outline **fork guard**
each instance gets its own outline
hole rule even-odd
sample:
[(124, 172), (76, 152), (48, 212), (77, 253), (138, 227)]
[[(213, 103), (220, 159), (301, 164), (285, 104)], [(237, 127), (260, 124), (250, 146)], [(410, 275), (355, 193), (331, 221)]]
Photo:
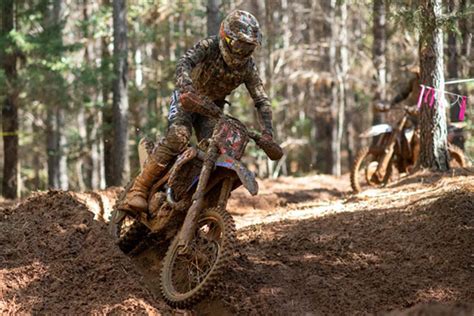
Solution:
[(232, 170), (236, 173), (244, 187), (248, 190), (251, 195), (257, 195), (258, 191), (258, 184), (253, 173), (249, 170), (247, 168), (242, 162), (238, 161), (227, 155), (221, 154), (215, 163), (216, 167), (220, 167)]

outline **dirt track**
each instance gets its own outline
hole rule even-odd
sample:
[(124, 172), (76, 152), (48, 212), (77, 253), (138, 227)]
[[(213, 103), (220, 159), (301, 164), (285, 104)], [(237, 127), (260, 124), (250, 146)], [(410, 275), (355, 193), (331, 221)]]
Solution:
[[(250, 198), (243, 191), (236, 192), (230, 206), (239, 228), (239, 242), (234, 262), (217, 294), (195, 308), (198, 315), (250, 314), (305, 315), (332, 314), (362, 314), (406, 309), (421, 303), (434, 302), (450, 303), (450, 306), (430, 306), (430, 316), (447, 308), (450, 314), (474, 315), (474, 287), (472, 280), (474, 271), (474, 175), (471, 171), (455, 177), (421, 174), (407, 178), (385, 189), (368, 191), (356, 196), (350, 196), (346, 179), (318, 176), (297, 179), (287, 178), (263, 182), (260, 197)], [(114, 191), (100, 194), (74, 194), (55, 192), (40, 194), (15, 207), (0, 208), (0, 313), (113, 313), (172, 314), (171, 310), (156, 296), (159, 253), (152, 247), (144, 249), (130, 259), (119, 252), (108, 235), (104, 221), (115, 196)], [(412, 313), (420, 313), (417, 305)]]

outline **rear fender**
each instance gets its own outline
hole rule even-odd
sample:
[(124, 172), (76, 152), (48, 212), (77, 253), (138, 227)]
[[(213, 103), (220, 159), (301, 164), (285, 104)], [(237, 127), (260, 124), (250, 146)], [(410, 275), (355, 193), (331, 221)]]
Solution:
[(223, 154), (224, 155), (220, 155), (216, 162), (216, 167), (220, 167), (232, 170), (236, 173), (243, 185), (249, 192), (252, 195), (256, 195), (258, 192), (258, 184), (253, 173), (244, 166), (240, 161), (236, 160), (231, 157), (227, 155)]
[(379, 124), (373, 126), (359, 135), (362, 138), (367, 138), (376, 136), (387, 133), (391, 133), (393, 130), (393, 129), (390, 125), (386, 124)]

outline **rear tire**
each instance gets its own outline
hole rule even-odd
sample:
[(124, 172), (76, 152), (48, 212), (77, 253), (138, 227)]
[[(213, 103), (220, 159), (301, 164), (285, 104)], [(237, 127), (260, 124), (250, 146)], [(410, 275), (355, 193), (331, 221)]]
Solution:
[(448, 144), (448, 150), (451, 158), (450, 163), (450, 167), (461, 167), (463, 168), (467, 166), (466, 160), (465, 157), (463, 150), (459, 147), (455, 145), (452, 144)]
[(133, 220), (132, 224), (129, 227), (126, 232), (122, 233), (118, 239), (117, 244), (122, 251), (126, 254), (130, 253), (131, 251), (135, 249), (141, 241), (145, 239), (149, 232), (149, 229), (143, 224), (136, 220)]
[(178, 246), (178, 234), (175, 238), (170, 246), (164, 259), (161, 274), (161, 291), (165, 300), (170, 306), (180, 308), (188, 308), (200, 302), (215, 286), (223, 273), (227, 267), (232, 255), (235, 242), (235, 224), (230, 214), (225, 210), (217, 208), (211, 208), (202, 213), (198, 222), (195, 234), (185, 253), (180, 253), (181, 247)]
[[(116, 208), (120, 204), (133, 184), (131, 180), (120, 195), (116, 202), (112, 212), (109, 224), (111, 233), (120, 249), (126, 254), (130, 253), (149, 233), (149, 229), (143, 224), (126, 214), (127, 213)], [(115, 218), (121, 218), (118, 222)]]

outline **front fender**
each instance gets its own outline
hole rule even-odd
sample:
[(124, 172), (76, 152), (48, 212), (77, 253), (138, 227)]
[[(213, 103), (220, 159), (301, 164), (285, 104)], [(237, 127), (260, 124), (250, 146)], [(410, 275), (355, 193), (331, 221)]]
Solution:
[(249, 170), (239, 161), (234, 159), (227, 155), (224, 154), (220, 155), (215, 164), (216, 166), (232, 170), (237, 174), (244, 187), (248, 190), (251, 195), (256, 195), (258, 192), (258, 184), (253, 173)]

